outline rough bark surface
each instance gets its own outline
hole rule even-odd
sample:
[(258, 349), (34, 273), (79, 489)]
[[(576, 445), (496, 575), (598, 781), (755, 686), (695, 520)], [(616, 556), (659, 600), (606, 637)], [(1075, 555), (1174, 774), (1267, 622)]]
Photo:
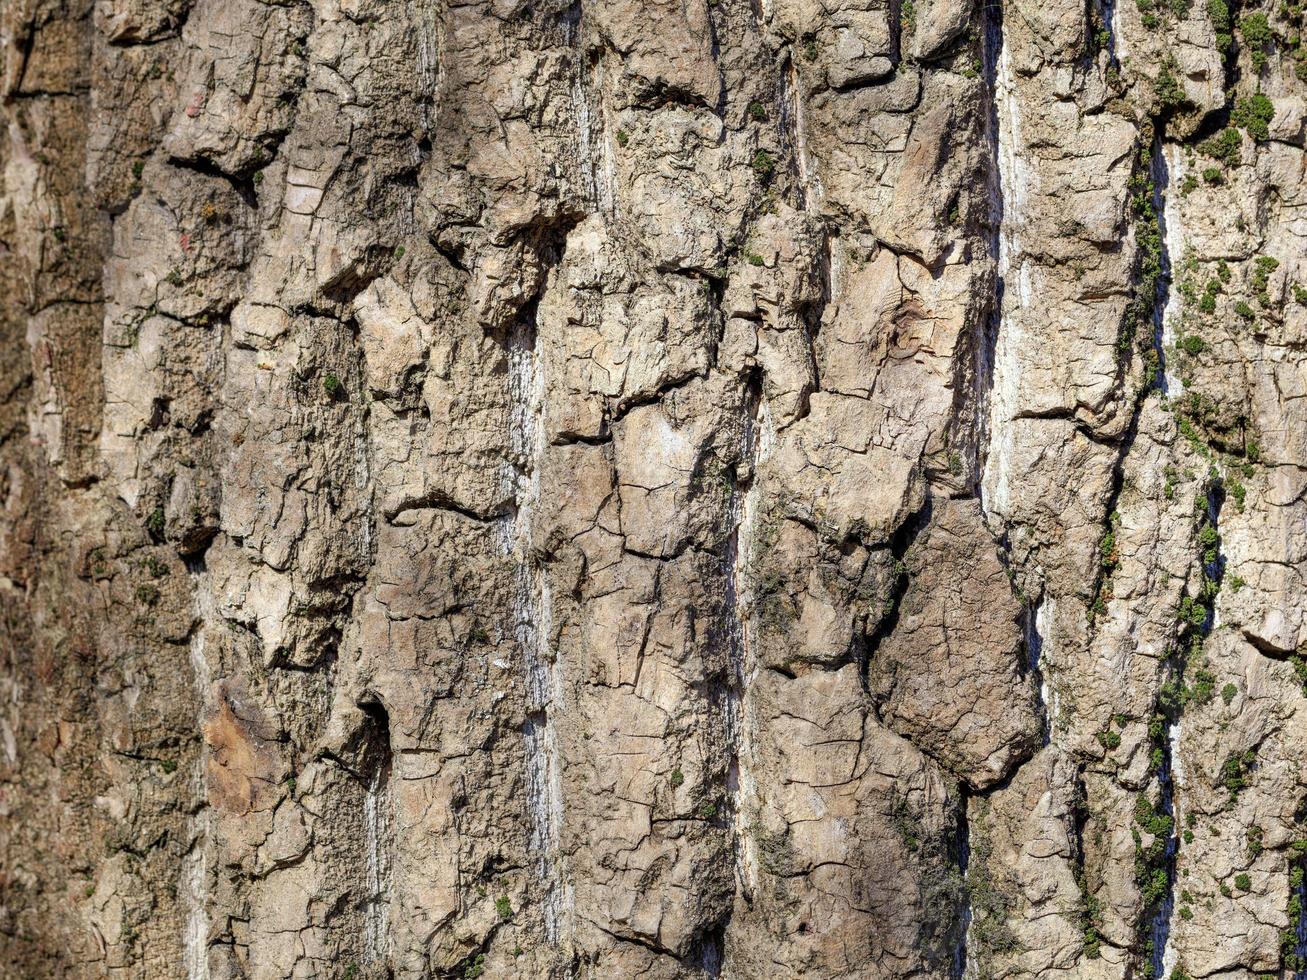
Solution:
[(1303, 3), (1260, 0), (6, 0), (0, 11), (0, 974), (7, 978), (941, 978), (1291, 978), (1307, 968), (1307, 44)]

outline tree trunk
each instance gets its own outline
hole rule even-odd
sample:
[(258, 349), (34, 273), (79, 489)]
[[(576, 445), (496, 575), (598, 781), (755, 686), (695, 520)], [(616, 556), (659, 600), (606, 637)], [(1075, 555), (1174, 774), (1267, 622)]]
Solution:
[(21, 978), (940, 978), (1290, 977), (1306, 967), (1307, 753), (1307, 56), (1300, 3), (1064, 0), (9, 0), (0, 9), (0, 422), (0, 976)]

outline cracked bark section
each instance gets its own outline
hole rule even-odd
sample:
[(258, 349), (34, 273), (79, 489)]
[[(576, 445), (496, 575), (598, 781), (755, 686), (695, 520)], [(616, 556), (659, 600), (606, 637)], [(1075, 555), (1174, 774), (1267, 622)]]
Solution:
[(1148, 973), (1240, 980), (1299, 969), (1304, 825), (1304, 383), (1303, 114), (1293, 5), (1244, 2), (1224, 24), (1219, 5), (947, 0), (723, 0), (497, 3), (36, 0), (0, 7), (0, 677), (0, 960), (26, 977), (542, 977), (1125, 980)]
[(974, 790), (983, 790), (1006, 779), (1037, 747), (1040, 727), (1033, 686), (1021, 666), (1025, 658), (1021, 622), (1023, 611), (975, 501), (943, 501), (903, 558), (908, 585), (896, 610), (896, 623), (871, 658), (868, 683), (882, 723), (910, 740)]

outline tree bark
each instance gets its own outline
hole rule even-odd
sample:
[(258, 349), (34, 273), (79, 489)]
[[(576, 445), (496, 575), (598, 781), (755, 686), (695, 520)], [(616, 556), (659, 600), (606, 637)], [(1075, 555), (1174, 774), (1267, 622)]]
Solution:
[(1307, 966), (1307, 597), (1307, 50), (1301, 4), (1002, 0), (9, 0), (0, 24), (0, 918), (0, 975), (29, 978), (978, 978), (1293, 977)]

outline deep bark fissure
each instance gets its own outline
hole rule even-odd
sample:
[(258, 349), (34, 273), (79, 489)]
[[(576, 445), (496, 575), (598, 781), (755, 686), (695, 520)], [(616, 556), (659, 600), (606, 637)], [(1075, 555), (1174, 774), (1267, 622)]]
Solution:
[(364, 921), (365, 930), (363, 956), (368, 964), (386, 963), (389, 959), (389, 926), (394, 838), (393, 806), (391, 788), (393, 762), (389, 715), (380, 701), (363, 704), (365, 747), (362, 754), (361, 774), (364, 785), (365, 868)]
[(1008, 76), (1003, 20), (1003, 3), (999, 0), (985, 6), (982, 12), (982, 68), (986, 92), (985, 129), (988, 165), (987, 195), (990, 213), (988, 247), (993, 266), (993, 282), (988, 315), (977, 318), (975, 339), (976, 416), (974, 446), (972, 452), (972, 490), (986, 516), (985, 485), (991, 453), (992, 397), (996, 380), (998, 343), (1003, 328), (1007, 281), (1011, 255), (1015, 248), (1008, 222), (1010, 184), (1015, 177), (1009, 172), (1015, 161), (1016, 148), (1012, 122), (1016, 111), (1011, 104), (1014, 98)]
[(974, 913), (969, 881), (971, 850), (971, 832), (969, 814), (970, 796), (964, 783), (958, 783), (959, 797), (956, 814), (957, 827), (954, 848), (954, 858), (960, 879), (963, 883), (962, 899), (957, 910), (956, 936), (951, 967), (951, 980), (963, 980), (970, 974), (971, 952), (969, 946), (970, 934)]
[[(919, 510), (910, 516), (896, 529), (889, 542), (889, 553), (892, 563), (889, 593), (884, 602), (882, 615), (872, 630), (858, 646), (859, 674), (863, 691), (870, 693), (870, 670), (880, 646), (894, 633), (898, 623), (902, 604), (912, 580), (904, 559), (918, 537), (930, 524), (934, 501), (928, 496)], [(879, 706), (873, 701), (873, 706), (879, 714)]]
[[(1152, 726), (1156, 729), (1153, 752), (1158, 764), (1154, 773), (1159, 799), (1153, 811), (1170, 820), (1161, 856), (1148, 860), (1149, 882), (1144, 886), (1158, 892), (1158, 875), (1165, 875), (1160, 897), (1145, 906), (1144, 950), (1151, 976), (1161, 978), (1172, 961), (1170, 940), (1175, 903), (1178, 852), (1180, 845), (1180, 816), (1176, 806), (1174, 762), (1184, 707), (1191, 696), (1210, 701), (1211, 693), (1199, 693), (1204, 685), (1215, 683), (1203, 676), (1202, 645), (1214, 628), (1216, 599), (1224, 573), (1224, 560), (1220, 553), (1219, 518), (1225, 495), (1218, 480), (1206, 488), (1206, 506), (1199, 524), (1199, 563), (1202, 583), (1200, 594), (1192, 598), (1190, 609), (1201, 609), (1201, 619), (1190, 618), (1179, 633), (1178, 642), (1188, 646), (1177, 650), (1168, 662), (1167, 676)], [(1184, 688), (1192, 666), (1195, 687)], [(1207, 543), (1204, 529), (1210, 529), (1213, 540)]]
[(1165, 877), (1165, 886), (1161, 897), (1152, 908), (1148, 921), (1145, 948), (1151, 977), (1159, 978), (1163, 977), (1175, 899), (1176, 860), (1179, 842), (1175, 808), (1174, 787), (1172, 776), (1172, 721), (1164, 723), (1161, 748), (1161, 760), (1154, 775), (1158, 786), (1160, 813), (1170, 820), (1170, 828), (1166, 837), (1160, 866), (1150, 862), (1150, 868), (1154, 874), (1161, 872)]
[[(1297, 913), (1296, 920), (1291, 917), (1293, 932), (1293, 961), (1286, 957), (1287, 966), (1293, 970), (1294, 980), (1307, 980), (1307, 856), (1302, 856), (1295, 862), (1290, 862), (1291, 909), (1293, 899), (1297, 899)], [(1295, 887), (1294, 882), (1295, 877), (1297, 882)]]
[(1024, 662), (1021, 666), (1021, 673), (1030, 677), (1036, 705), (1041, 724), (1041, 743), (1044, 747), (1050, 744), (1052, 735), (1053, 715), (1049, 701), (1049, 692), (1042, 665), (1044, 640), (1041, 622), (1045, 605), (1045, 599), (1042, 592), (1038, 597), (1025, 603), (1023, 609)]
[(767, 423), (761, 373), (753, 370), (744, 379), (740, 448), (741, 464), (732, 476), (729, 506), (730, 529), (723, 557), (725, 585), (724, 609), (728, 672), (722, 696), (723, 719), (728, 750), (726, 769), (727, 818), (730, 827), (736, 889), (748, 899), (752, 897), (756, 876), (748, 850), (748, 812), (752, 784), (751, 763), (751, 742), (747, 698), (751, 677), (756, 668), (751, 655), (751, 637), (755, 616), (750, 587), (752, 544), (760, 484), (758, 467), (768, 447), (762, 444)]

